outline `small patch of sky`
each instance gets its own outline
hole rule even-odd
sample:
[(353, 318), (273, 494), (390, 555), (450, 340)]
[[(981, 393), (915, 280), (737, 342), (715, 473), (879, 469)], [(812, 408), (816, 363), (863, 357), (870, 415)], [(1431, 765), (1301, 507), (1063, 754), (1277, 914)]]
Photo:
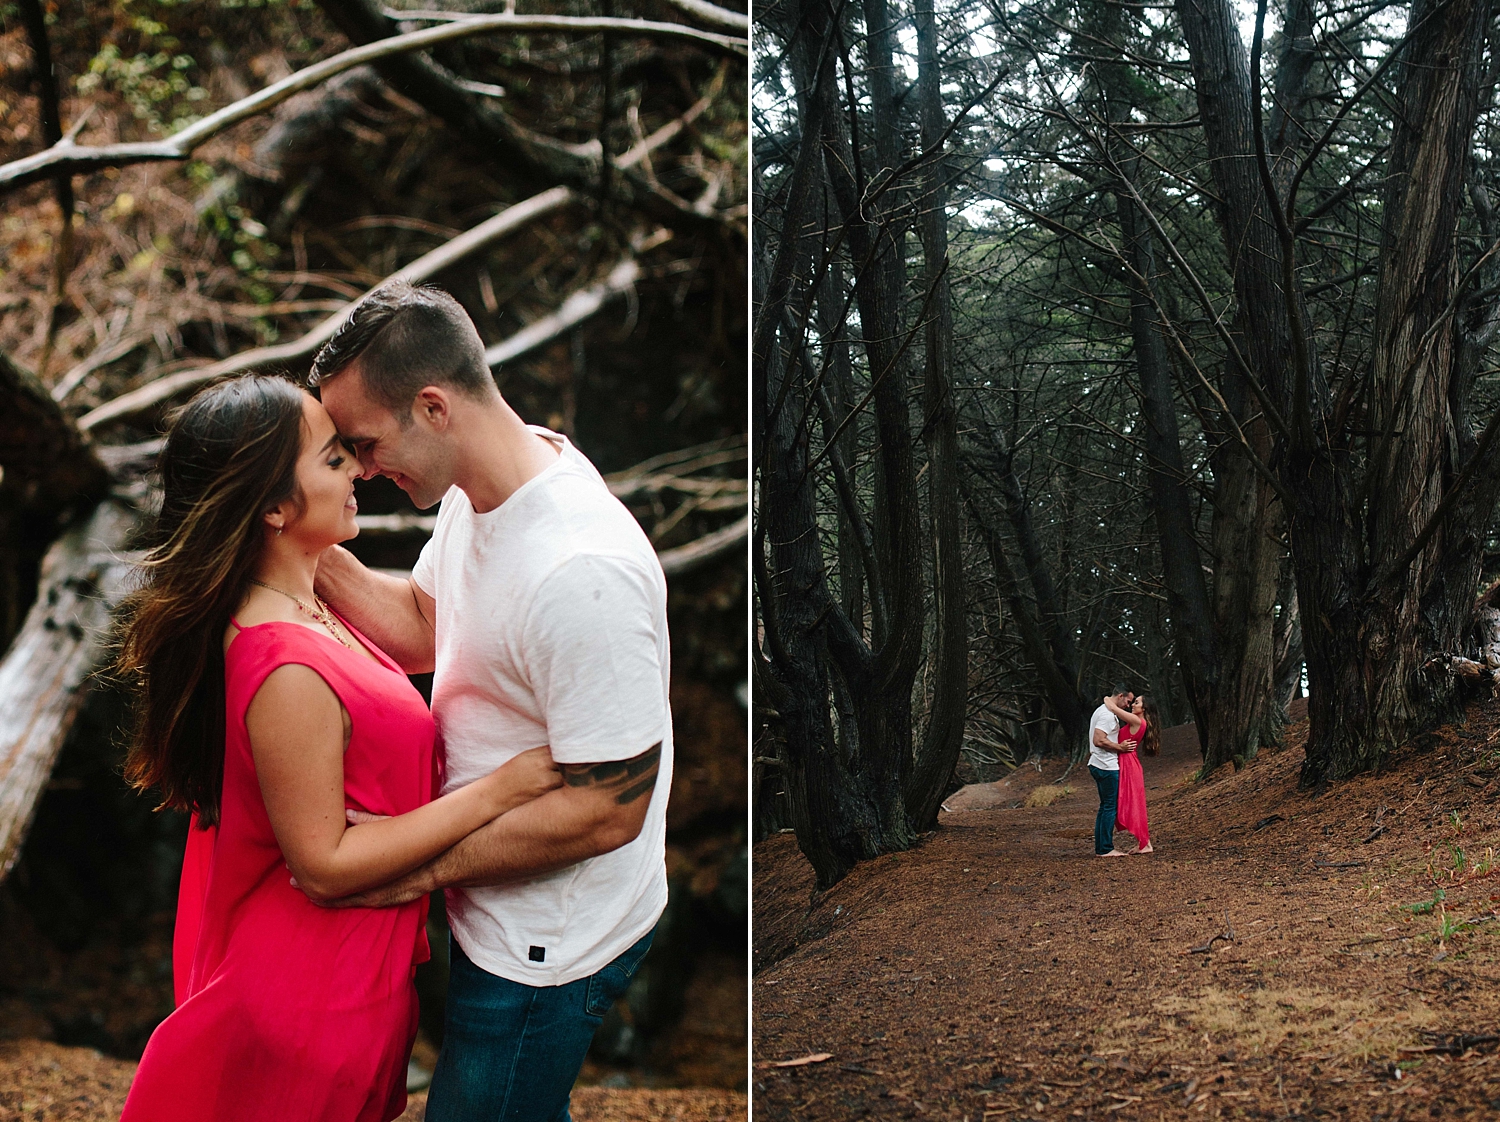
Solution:
[[(1244, 44), (1248, 52), (1252, 43), (1255, 30), (1257, 5), (1247, 0), (1234, 0), (1238, 26)], [(1268, 4), (1264, 24), (1264, 39), (1268, 44), (1281, 26), (1281, 14), (1276, 5)], [(1262, 59), (1262, 76), (1267, 74), (1266, 59)]]
[(914, 24), (903, 20), (896, 30), (896, 38), (899, 48), (893, 61), (903, 70), (910, 83), (916, 83), (918, 75), (917, 54), (917, 38)]

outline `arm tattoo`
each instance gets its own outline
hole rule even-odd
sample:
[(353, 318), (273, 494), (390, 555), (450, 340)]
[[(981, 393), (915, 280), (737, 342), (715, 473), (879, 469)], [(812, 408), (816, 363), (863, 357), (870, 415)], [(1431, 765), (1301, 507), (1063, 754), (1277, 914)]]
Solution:
[(614, 795), (616, 804), (626, 805), (653, 790), (659, 767), (661, 746), (660, 741), (645, 752), (631, 759), (590, 764), (559, 764), (565, 785), (575, 787), (600, 787)]

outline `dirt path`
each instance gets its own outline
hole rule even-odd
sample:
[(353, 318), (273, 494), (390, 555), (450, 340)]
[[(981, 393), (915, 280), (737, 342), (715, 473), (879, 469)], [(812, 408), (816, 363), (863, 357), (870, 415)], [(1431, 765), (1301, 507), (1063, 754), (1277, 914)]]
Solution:
[[(916, 850), (867, 863), (822, 895), (789, 834), (755, 848), (754, 1110), (757, 1121), (877, 1116), (967, 1119), (1349, 1118), (1500, 1117), (1500, 976), (1496, 972), (1500, 880), (1488, 868), (1500, 839), (1500, 703), (1472, 710), (1468, 724), (1418, 739), (1379, 776), (1360, 778), (1316, 795), (1295, 790), (1306, 724), (1289, 728), (1286, 744), (1242, 771), (1195, 785), (1196, 742), (1178, 730), (1146, 771), (1155, 854), (1105, 861), (1090, 856), (1096, 796), (1086, 771), (1068, 778), (1075, 791), (1048, 806), (1018, 806), (1039, 783), (1058, 777), (1023, 769), (994, 790), (968, 788), (949, 801), (942, 828)], [(771, 1064), (820, 1052), (831, 1059), (786, 1069)], [(1232, 926), (1234, 939), (1192, 952)]]
[[(134, 1063), (105, 1056), (93, 1049), (67, 1047), (34, 1039), (0, 1041), (0, 1122), (113, 1122), (118, 1118), (136, 1068)], [(745, 1094), (716, 1088), (665, 1089), (578, 1087), (572, 1093), (571, 1112), (575, 1122), (745, 1122), (747, 1115)], [(426, 1092), (412, 1096), (409, 1107), (397, 1122), (421, 1122), (424, 1116)]]

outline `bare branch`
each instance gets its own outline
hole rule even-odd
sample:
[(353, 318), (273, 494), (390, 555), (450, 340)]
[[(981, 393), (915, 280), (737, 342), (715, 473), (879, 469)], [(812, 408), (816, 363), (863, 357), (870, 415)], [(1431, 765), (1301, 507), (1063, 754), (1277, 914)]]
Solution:
[(743, 553), (749, 530), (749, 514), (735, 522), (685, 545), (657, 553), (665, 576), (672, 577), (700, 567), (714, 560), (735, 552)]
[(259, 114), (294, 95), (358, 65), (426, 49), (433, 46), (485, 34), (543, 30), (582, 32), (610, 31), (630, 35), (660, 35), (688, 39), (706, 46), (742, 55), (748, 51), (747, 40), (698, 30), (681, 24), (623, 18), (501, 15), (453, 17), (443, 25), (389, 37), (346, 51), (296, 73), (252, 95), (223, 108), (163, 141), (125, 143), (102, 146), (80, 146), (65, 138), (42, 152), (0, 166), (0, 194), (61, 173), (74, 174), (135, 163), (186, 160), (198, 146), (223, 130)]
[(569, 329), (598, 312), (607, 301), (628, 291), (641, 274), (638, 263), (632, 257), (621, 260), (603, 281), (574, 293), (554, 312), (536, 321), (509, 338), (488, 348), (485, 353), (485, 359), (491, 369), (512, 360), (554, 339)]
[(749, 20), (747, 15), (701, 0), (667, 0), (675, 7), (684, 12), (697, 17), (704, 22), (724, 30), (748, 34)]
[[(354, 301), (295, 341), (248, 351), (208, 366), (163, 377), (100, 406), (80, 417), (77, 427), (85, 432), (107, 422), (138, 414), (181, 393), (221, 377), (277, 363), (289, 363), (309, 357), (339, 329)], [(421, 257), (392, 276), (418, 284), (532, 220), (562, 206), (578, 197), (570, 188), (556, 187), (518, 203)]]

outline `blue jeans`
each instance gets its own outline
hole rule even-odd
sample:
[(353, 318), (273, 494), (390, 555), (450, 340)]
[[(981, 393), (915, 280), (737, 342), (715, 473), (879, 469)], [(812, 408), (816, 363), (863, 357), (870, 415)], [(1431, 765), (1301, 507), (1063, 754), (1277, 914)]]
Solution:
[(1114, 848), (1113, 837), (1117, 814), (1119, 779), (1119, 771), (1101, 769), (1089, 764), (1088, 770), (1095, 780), (1101, 804), (1096, 815), (1094, 837), (1095, 855), (1106, 854)]
[(625, 991), (652, 942), (652, 931), (594, 975), (561, 986), (535, 987), (498, 977), (475, 965), (450, 936), (450, 972), (443, 1042), (426, 1109), (426, 1122), (569, 1122), (569, 1096), (596, 1029), (615, 1000)]

